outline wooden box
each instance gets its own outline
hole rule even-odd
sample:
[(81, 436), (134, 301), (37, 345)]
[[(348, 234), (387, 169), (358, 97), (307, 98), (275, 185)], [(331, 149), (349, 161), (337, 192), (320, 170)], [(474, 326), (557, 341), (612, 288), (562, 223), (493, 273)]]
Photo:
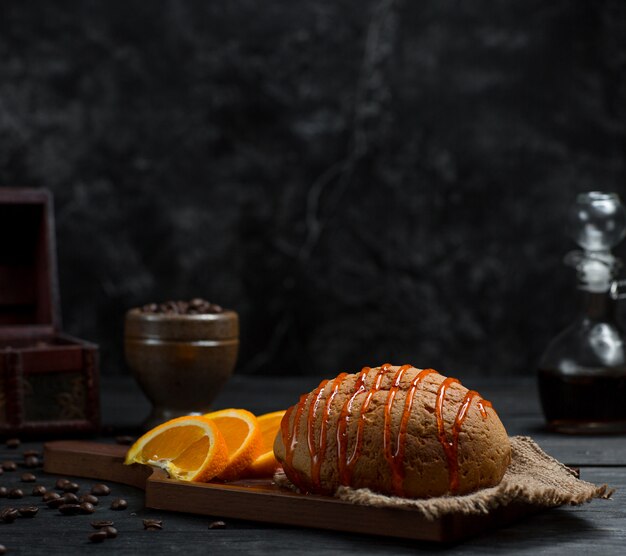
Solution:
[(96, 431), (99, 426), (98, 349), (96, 345), (62, 334), (56, 258), (55, 236), (52, 195), (44, 190), (0, 188), (0, 435), (28, 433), (46, 435)]

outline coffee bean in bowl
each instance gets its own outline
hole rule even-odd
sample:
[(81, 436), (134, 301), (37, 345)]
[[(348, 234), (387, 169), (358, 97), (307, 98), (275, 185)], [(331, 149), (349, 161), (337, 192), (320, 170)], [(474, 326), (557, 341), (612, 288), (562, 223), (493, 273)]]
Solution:
[(201, 298), (194, 298), (189, 301), (180, 300), (176, 301), (171, 300), (160, 304), (154, 303), (150, 303), (142, 306), (140, 310), (144, 313), (161, 314), (179, 314), (183, 315), (200, 314), (215, 314), (223, 312), (223, 308), (219, 305), (210, 302)]

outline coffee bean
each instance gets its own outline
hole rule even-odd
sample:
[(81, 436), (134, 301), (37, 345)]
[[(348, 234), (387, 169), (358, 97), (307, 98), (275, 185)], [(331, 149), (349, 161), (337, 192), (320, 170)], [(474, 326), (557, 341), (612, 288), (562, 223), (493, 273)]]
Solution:
[(17, 468), (17, 464), (13, 461), (5, 461), (3, 462), (2, 462), (1, 466), (3, 470), (8, 472), (15, 471)]
[(24, 466), (27, 468), (35, 468), (39, 466), (40, 464), (40, 458), (34, 455), (31, 455), (24, 458)]
[(95, 496), (91, 494), (82, 494), (84, 495), (80, 496), (79, 501), (80, 503), (87, 502), (93, 505), (98, 505), (99, 501), (99, 499)]
[(94, 495), (97, 496), (106, 496), (110, 494), (110, 489), (107, 485), (99, 483), (94, 485), (93, 485), (90, 492)]
[(34, 482), (38, 479), (37, 478), (33, 473), (27, 472), (29, 473), (23, 473), (21, 476), (21, 481), (24, 482)]
[(100, 543), (104, 541), (108, 536), (106, 532), (101, 530), (102, 531), (97, 531), (89, 534), (88, 537), (89, 540), (94, 543)]
[[(45, 486), (41, 485), (38, 485), (32, 488), (32, 495), (35, 496), (42, 496), (47, 493), (47, 490)], [(52, 493), (55, 494), (57, 493)]]
[(19, 514), (18, 510), (14, 508), (8, 507), (3, 509), (0, 513), (0, 519), (6, 523), (13, 523)]
[(6, 554), (7, 550), (6, 546), (1, 544), (0, 545), (0, 555), (2, 555)]
[(78, 496), (74, 493), (72, 493), (68, 492), (61, 496), (61, 497), (67, 505), (68, 504), (78, 504), (79, 500)]
[(23, 455), (24, 459), (25, 459), (32, 456), (39, 457), (40, 453), (36, 450), (31, 449), (23, 452)]
[(77, 483), (73, 482), (69, 482), (63, 486), (62, 489), (64, 492), (71, 493), (75, 493), (79, 491), (81, 486)]
[(24, 517), (33, 517), (38, 513), (39, 509), (37, 506), (23, 506), (19, 508), (18, 509), (19, 513)]
[(175, 313), (177, 308), (169, 303), (163, 303), (159, 305), (158, 310), (157, 312), (162, 313), (168, 314), (169, 313)]
[(13, 488), (12, 490), (11, 488), (7, 494), (7, 498), (12, 499), (19, 499), (24, 497), (24, 493), (21, 489), (17, 488)]
[(8, 493), (8, 488), (4, 486), (1, 486), (0, 489), (0, 497), (6, 497)]
[(117, 436), (115, 439), (116, 443), (122, 445), (130, 445), (134, 444), (135, 438), (131, 436)]
[(80, 504), (80, 513), (85, 514), (92, 514), (96, 511), (94, 505), (88, 502), (84, 502)]
[(123, 499), (119, 498), (113, 500), (111, 504), (110, 509), (116, 511), (121, 511), (127, 509), (128, 505), (127, 501)]
[(71, 482), (70, 480), (63, 478), (61, 478), (57, 480), (55, 484), (55, 488), (58, 490), (63, 490), (65, 486)]
[(62, 497), (58, 497), (53, 499), (48, 500), (46, 503), (47, 507), (51, 509), (57, 509), (61, 506), (67, 503), (65, 501)]
[(154, 519), (144, 519), (143, 522), (144, 529), (162, 529), (162, 520)]
[(21, 442), (19, 438), (11, 438), (6, 441), (6, 447), (12, 449), (14, 449), (20, 446)]
[(210, 529), (222, 529), (226, 528), (226, 525), (224, 521), (214, 521), (210, 523), (208, 527)]
[(100, 529), (106, 527), (112, 527), (114, 524), (114, 522), (110, 520), (99, 520), (97, 521), (93, 521), (91, 522), (91, 526), (95, 529)]
[(4, 470), (0, 465), (0, 475), (3, 475), (4, 474)]
[(49, 492), (45, 492), (42, 497), (42, 501), (46, 502), (46, 503), (54, 499), (60, 499), (61, 495), (56, 492), (51, 491)]
[(58, 508), (61, 513), (65, 515), (74, 515), (78, 514), (81, 510), (81, 506), (78, 504), (63, 504)]
[(107, 526), (105, 527), (100, 530), (106, 533), (108, 538), (116, 538), (118, 534), (118, 532), (116, 528), (112, 526)]

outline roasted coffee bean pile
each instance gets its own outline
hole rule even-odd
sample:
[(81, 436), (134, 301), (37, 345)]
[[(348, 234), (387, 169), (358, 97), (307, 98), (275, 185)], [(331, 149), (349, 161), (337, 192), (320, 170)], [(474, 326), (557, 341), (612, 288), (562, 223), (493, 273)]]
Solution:
[[(55, 477), (36, 470), (44, 464), (41, 455), (37, 450), (25, 450), (22, 455), (0, 463), (0, 474), (5, 485), (0, 485), (0, 525), (11, 524), (19, 520), (35, 520), (42, 512), (52, 512), (60, 517), (80, 520), (80, 516), (92, 515), (97, 518), (97, 512), (110, 511), (123, 512), (128, 509), (128, 501), (119, 497), (111, 497), (110, 503), (103, 505), (101, 498), (115, 494), (109, 486), (103, 483), (81, 484), (70, 479), (62, 477)], [(89, 522), (93, 530), (87, 533), (87, 540), (92, 543), (101, 543), (117, 537), (118, 531), (113, 521), (108, 519), (96, 519)], [(164, 523), (162, 519), (146, 518), (141, 521), (144, 530), (150, 532), (164, 530)], [(19, 439), (14, 438), (6, 441), (6, 448), (17, 449), (21, 444)], [(222, 521), (211, 521), (208, 525), (208, 529), (223, 529), (227, 525)], [(123, 437), (122, 444), (130, 444), (134, 439), (130, 437)], [(0, 546), (0, 554), (10, 551), (11, 547)], [(2, 504), (2, 499), (13, 502), (12, 505)], [(131, 521), (136, 513), (126, 513)], [(31, 500), (26, 503), (14, 502), (22, 499)], [(31, 502), (34, 496), (39, 502)], [(79, 516), (74, 518), (68, 516)]]
[[(110, 487), (102, 483), (98, 483), (91, 485), (81, 493), (82, 485), (67, 478), (52, 479), (49, 475), (47, 479), (52, 481), (49, 488), (42, 484), (34, 484), (29, 496), (40, 498), (42, 506), (30, 503), (18, 506), (0, 506), (0, 522), (7, 524), (13, 523), (18, 519), (26, 518), (31, 519), (36, 517), (41, 507), (50, 510), (56, 510), (62, 516), (87, 515), (94, 514), (102, 496), (108, 496), (111, 492)], [(6, 480), (18, 481), (22, 483), (37, 483), (40, 479), (33, 471), (25, 471), (16, 476), (13, 472), (21, 468), (32, 469), (39, 467), (43, 464), (40, 453), (34, 450), (27, 450), (22, 455), (22, 460), (8, 460), (0, 463), (0, 475), (4, 474)], [(117, 531), (113, 526), (113, 521), (92, 522), (94, 529), (98, 523), (97, 532), (89, 534), (89, 540), (93, 542), (101, 542), (105, 539), (117, 538)], [(16, 486), (4, 486), (0, 487), (0, 498), (17, 500), (26, 497), (24, 490)], [(128, 502), (121, 498), (117, 498), (112, 501), (110, 508), (120, 511), (128, 508)], [(19, 447), (21, 443), (19, 439), (8, 439), (5, 447), (13, 449)], [(8, 550), (5, 546), (1, 546), (0, 554)]]
[(223, 312), (223, 307), (200, 298), (195, 298), (189, 301), (168, 301), (160, 304), (154, 303), (146, 304), (140, 310), (145, 313), (164, 314), (179, 314), (183, 315), (204, 314), (215, 314)]

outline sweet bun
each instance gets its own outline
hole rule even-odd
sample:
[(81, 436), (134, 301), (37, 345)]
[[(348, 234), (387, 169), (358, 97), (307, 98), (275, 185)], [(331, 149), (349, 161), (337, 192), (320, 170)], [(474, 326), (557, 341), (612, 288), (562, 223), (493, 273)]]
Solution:
[(274, 452), (291, 482), (304, 492), (331, 494), (341, 485), (357, 488), (368, 488), (379, 493), (409, 497), (430, 497), (448, 494), (464, 494), (500, 483), (510, 460), (510, 446), (506, 430), (489, 402), (462, 386), (456, 379), (444, 377), (432, 369), (421, 370), (408, 365), (398, 367), (387, 364), (376, 368), (365, 368), (358, 374), (340, 374), (334, 379), (325, 381), (288, 410), (283, 419), (274, 444)]

